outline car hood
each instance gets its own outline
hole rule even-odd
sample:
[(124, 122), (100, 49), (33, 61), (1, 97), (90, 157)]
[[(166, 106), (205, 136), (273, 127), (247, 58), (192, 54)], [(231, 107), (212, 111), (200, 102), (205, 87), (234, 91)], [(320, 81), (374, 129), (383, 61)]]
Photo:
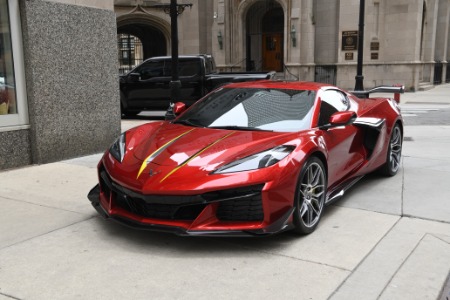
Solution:
[(264, 131), (246, 131), (215, 129), (184, 126), (170, 123), (165, 123), (154, 131), (148, 133), (148, 135), (142, 138), (140, 143), (133, 145), (132, 151), (135, 158), (141, 161), (158, 165), (174, 167), (182, 165), (197, 166), (216, 166), (268, 149), (275, 147), (291, 140), (294, 133), (280, 133)]

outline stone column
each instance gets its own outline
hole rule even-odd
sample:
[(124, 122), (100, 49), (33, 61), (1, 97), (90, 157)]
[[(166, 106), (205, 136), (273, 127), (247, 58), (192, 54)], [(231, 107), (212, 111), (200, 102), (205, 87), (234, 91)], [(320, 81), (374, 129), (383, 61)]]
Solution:
[(443, 70), (442, 75), (441, 82), (445, 82), (446, 74), (447, 52), (448, 45), (449, 43), (448, 39), (449, 35), (450, 17), (450, 4), (449, 0), (440, 0), (439, 3), (438, 15), (436, 33), (435, 56), (434, 58), (436, 62), (443, 62)]
[[(109, 9), (92, 7), (96, 2), (104, 4), (111, 1), (90, 1), (90, 7), (68, 4), (69, 0), (64, 3), (44, 1), (22, 1), (21, 3), (21, 13), (28, 101), (29, 111), (32, 163), (41, 164), (104, 151), (120, 133), (120, 110), (118, 76), (116, 19), (112, 4)], [(72, 0), (73, 4), (79, 2)]]

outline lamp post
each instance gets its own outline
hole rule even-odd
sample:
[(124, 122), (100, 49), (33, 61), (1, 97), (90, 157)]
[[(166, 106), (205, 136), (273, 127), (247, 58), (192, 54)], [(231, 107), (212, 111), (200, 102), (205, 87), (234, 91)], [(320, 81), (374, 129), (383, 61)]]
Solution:
[(171, 53), (172, 57), (171, 70), (172, 78), (170, 83), (171, 93), (171, 105), (176, 102), (179, 98), (181, 86), (181, 81), (179, 80), (178, 65), (178, 24), (177, 19), (178, 15), (177, 8), (177, 0), (171, 0), (170, 5), (171, 30)]
[(365, 0), (360, 0), (359, 22), (358, 41), (358, 49), (357, 53), (358, 57), (357, 62), (357, 74), (355, 77), (355, 91), (363, 91), (364, 89), (363, 84), (364, 76), (362, 75), (363, 63), (363, 58), (364, 36), (364, 29), (365, 7)]
[(181, 86), (181, 81), (179, 80), (178, 63), (178, 26), (177, 17), (183, 13), (186, 7), (192, 7), (192, 4), (177, 4), (177, 0), (171, 0), (169, 4), (153, 5), (152, 8), (160, 8), (164, 10), (164, 12), (170, 15), (171, 23), (171, 78), (170, 85), (171, 93), (170, 106), (166, 114), (166, 119), (172, 119), (175, 117), (172, 110), (174, 104), (179, 98)]

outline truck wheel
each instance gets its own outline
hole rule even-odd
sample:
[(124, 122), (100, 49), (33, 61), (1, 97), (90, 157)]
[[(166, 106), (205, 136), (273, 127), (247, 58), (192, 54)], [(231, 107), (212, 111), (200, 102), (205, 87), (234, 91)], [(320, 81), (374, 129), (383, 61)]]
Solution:
[(121, 105), (121, 114), (125, 116), (130, 117), (135, 116), (141, 112), (142, 111), (130, 111), (126, 109)]

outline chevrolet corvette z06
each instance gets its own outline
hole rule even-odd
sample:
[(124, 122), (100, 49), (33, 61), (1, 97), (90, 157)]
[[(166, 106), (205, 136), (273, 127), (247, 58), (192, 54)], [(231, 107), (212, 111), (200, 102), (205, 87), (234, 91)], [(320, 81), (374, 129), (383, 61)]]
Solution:
[(261, 81), (229, 84), (211, 92), (188, 109), (180, 102), (173, 105), (174, 120), (151, 122), (124, 132), (105, 153), (98, 165), (99, 184), (92, 189), (87, 198), (102, 216), (135, 228), (170, 232), (180, 235), (203, 236), (262, 236), (292, 230), (300, 234), (309, 234), (316, 229), (326, 206), (342, 196), (348, 188), (368, 172), (379, 171), (388, 176), (396, 175), (400, 167), (403, 131), (403, 122), (397, 101), (390, 98), (369, 98), (370, 93), (383, 92), (402, 93), (403, 87), (379, 87), (369, 91), (348, 92), (331, 85), (307, 82), (290, 82)]

